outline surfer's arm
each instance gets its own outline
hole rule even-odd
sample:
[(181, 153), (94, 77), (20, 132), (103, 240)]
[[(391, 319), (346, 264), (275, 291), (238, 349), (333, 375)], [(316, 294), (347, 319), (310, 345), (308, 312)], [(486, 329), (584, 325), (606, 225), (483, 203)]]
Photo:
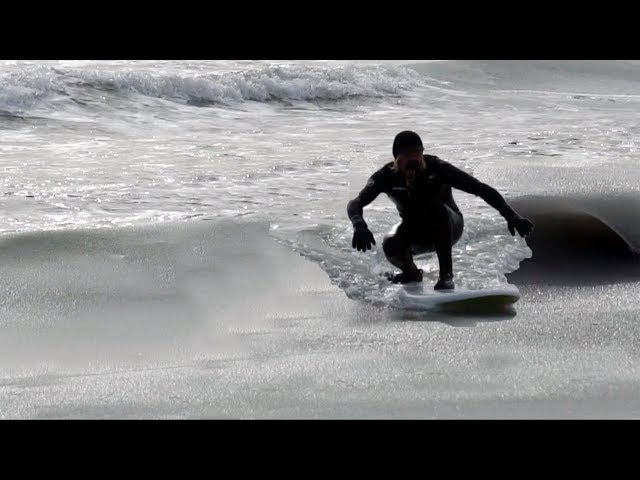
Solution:
[(382, 168), (369, 177), (367, 184), (360, 192), (357, 197), (348, 202), (347, 209), (348, 216), (353, 226), (363, 225), (367, 226), (363, 218), (363, 208), (374, 201), (380, 193), (384, 191), (385, 180), (386, 176)]
[(460, 190), (480, 197), (488, 204), (494, 208), (508, 221), (520, 215), (508, 204), (500, 193), (496, 189), (480, 181), (471, 175), (447, 162), (441, 162), (439, 170), (444, 182), (452, 187)]

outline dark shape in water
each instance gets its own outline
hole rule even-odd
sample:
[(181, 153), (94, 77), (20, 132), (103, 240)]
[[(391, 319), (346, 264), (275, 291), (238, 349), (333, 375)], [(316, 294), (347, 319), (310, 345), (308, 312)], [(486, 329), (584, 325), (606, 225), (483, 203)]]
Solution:
[(535, 223), (534, 232), (526, 240), (533, 253), (532, 258), (522, 261), (519, 269), (507, 275), (508, 280), (516, 284), (587, 285), (606, 284), (640, 280), (640, 198), (628, 197), (523, 197), (514, 199), (511, 203), (518, 212)]

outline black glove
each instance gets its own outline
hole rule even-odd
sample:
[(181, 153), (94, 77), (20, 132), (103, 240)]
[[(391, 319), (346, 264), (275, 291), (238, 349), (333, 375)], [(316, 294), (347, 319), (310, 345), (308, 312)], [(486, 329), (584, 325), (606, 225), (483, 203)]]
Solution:
[(359, 223), (355, 227), (352, 243), (352, 247), (355, 248), (359, 251), (363, 251), (370, 250), (372, 245), (376, 244), (374, 237), (370, 230), (368, 228), (366, 224)]
[(518, 215), (513, 217), (508, 220), (508, 228), (511, 234), (515, 237), (516, 231), (520, 234), (521, 238), (527, 236), (533, 231), (534, 225), (531, 221)]

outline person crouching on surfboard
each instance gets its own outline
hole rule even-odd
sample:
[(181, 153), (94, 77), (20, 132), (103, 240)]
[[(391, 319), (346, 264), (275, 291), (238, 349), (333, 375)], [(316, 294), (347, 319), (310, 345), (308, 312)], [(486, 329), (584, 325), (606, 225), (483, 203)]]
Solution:
[(383, 241), (383, 250), (388, 261), (393, 265), (401, 269), (401, 273), (386, 275), (394, 283), (422, 282), (422, 270), (418, 269), (413, 260), (413, 255), (436, 251), (439, 263), (439, 279), (434, 288), (438, 290), (454, 290), (452, 258), (452, 246), (460, 239), (464, 226), (463, 216), (453, 198), (451, 188), (455, 188), (480, 197), (499, 212), (506, 219), (509, 232), (515, 236), (516, 230), (523, 238), (531, 233), (534, 226), (531, 221), (521, 216), (510, 207), (498, 191), (449, 163), (435, 156), (425, 154), (421, 138), (414, 131), (402, 131), (395, 137), (392, 149), (394, 161), (388, 163), (374, 173), (355, 199), (348, 202), (347, 213), (354, 228), (352, 246), (359, 251), (370, 250), (375, 243), (374, 237), (363, 218), (363, 208), (369, 204), (381, 193), (385, 193), (395, 204), (402, 220), (394, 235), (386, 235)]

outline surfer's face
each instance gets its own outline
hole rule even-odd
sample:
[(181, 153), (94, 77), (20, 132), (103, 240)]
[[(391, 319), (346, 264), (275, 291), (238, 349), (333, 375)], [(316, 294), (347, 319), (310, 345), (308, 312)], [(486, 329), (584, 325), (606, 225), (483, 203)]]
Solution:
[(423, 166), (423, 149), (415, 149), (413, 150), (408, 150), (403, 152), (398, 155), (397, 160), (398, 166), (401, 171), (413, 170), (417, 170)]

